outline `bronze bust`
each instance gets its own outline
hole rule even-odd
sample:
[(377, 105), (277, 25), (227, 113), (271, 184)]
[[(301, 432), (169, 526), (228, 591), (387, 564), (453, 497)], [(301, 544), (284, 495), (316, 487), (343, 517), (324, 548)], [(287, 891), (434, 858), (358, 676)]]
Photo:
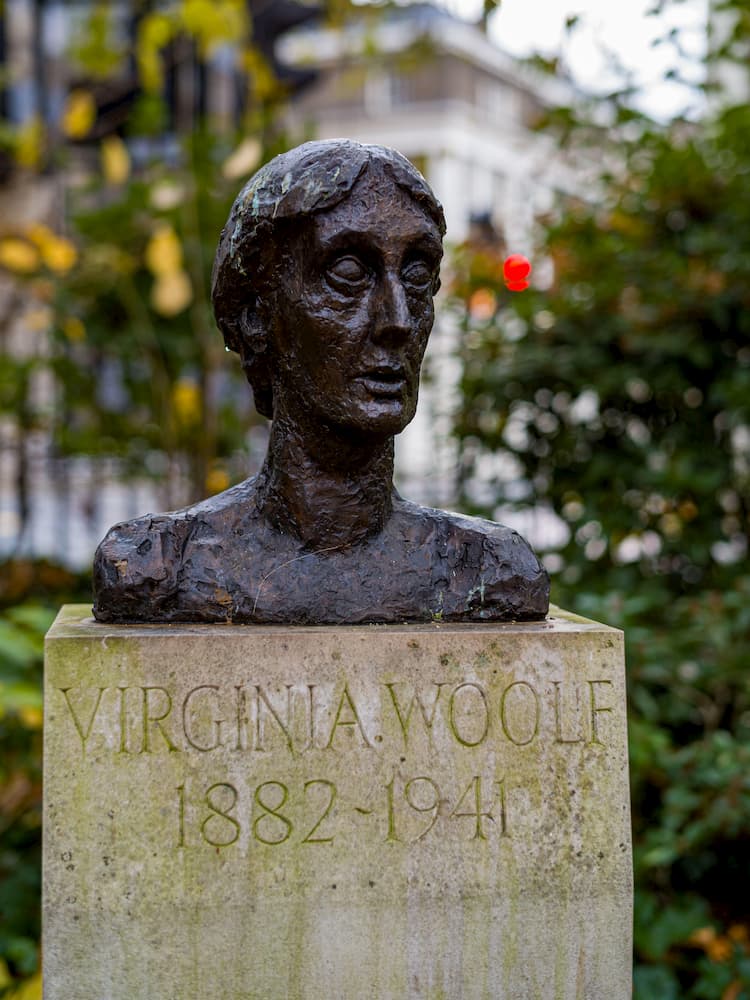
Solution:
[(401, 498), (392, 485), (394, 438), (415, 415), (421, 362), (432, 326), (445, 225), (441, 206), (419, 172), (397, 151), (346, 140), (309, 142), (271, 160), (247, 184), (237, 198), (220, 239), (213, 272), (213, 300), (217, 322), (228, 347), (239, 354), (259, 411), (272, 420), (268, 452), (260, 474), (213, 497), (178, 512), (145, 516), (113, 527), (96, 551), (94, 617), (103, 622), (221, 622), (293, 624), (346, 624), (387, 622), (532, 620), (543, 618), (548, 611), (549, 578), (527, 542), (510, 529), (488, 521), (418, 506)]

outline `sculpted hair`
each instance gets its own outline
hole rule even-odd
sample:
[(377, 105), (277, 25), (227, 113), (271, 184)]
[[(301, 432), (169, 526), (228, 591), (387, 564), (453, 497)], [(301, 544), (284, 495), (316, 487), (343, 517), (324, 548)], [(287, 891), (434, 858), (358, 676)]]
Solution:
[(240, 355), (244, 371), (253, 390), (256, 408), (269, 419), (274, 414), (270, 369), (273, 359), (264, 340), (252, 336), (258, 321), (258, 307), (272, 277), (278, 248), (283, 246), (284, 231), (293, 227), (298, 230), (300, 220), (334, 207), (344, 201), (360, 178), (370, 169), (380, 169), (396, 186), (405, 191), (435, 224), (442, 238), (446, 228), (442, 207), (418, 170), (401, 154), (389, 148), (340, 139), (308, 142), (272, 159), (251, 178), (238, 195), (220, 237), (212, 274), (212, 298), (216, 321), (227, 347)]

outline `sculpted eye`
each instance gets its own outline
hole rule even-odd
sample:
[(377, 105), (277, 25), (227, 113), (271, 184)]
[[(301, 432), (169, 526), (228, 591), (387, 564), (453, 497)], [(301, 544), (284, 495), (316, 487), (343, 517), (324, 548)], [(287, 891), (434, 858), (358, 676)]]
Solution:
[(411, 285), (421, 289), (426, 288), (433, 283), (433, 272), (429, 265), (424, 261), (420, 260), (410, 262), (404, 269), (403, 274), (404, 280)]
[(327, 272), (328, 276), (333, 279), (334, 284), (347, 285), (353, 285), (361, 283), (367, 276), (367, 271), (363, 264), (356, 258), (352, 256), (345, 256), (337, 260), (327, 268)]

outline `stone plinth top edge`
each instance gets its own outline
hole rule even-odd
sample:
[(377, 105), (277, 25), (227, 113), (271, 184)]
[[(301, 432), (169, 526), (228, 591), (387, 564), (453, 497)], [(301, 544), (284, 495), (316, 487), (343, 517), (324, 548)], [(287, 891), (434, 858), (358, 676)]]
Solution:
[(107, 637), (130, 638), (150, 636), (161, 637), (195, 635), (225, 638), (233, 636), (246, 638), (250, 635), (307, 634), (313, 633), (330, 634), (335, 632), (377, 634), (420, 633), (451, 635), (466, 633), (532, 634), (602, 632), (621, 634), (621, 630), (591, 620), (551, 605), (546, 620), (530, 622), (507, 622), (470, 623), (436, 622), (393, 624), (293, 626), (281, 625), (221, 624), (142, 624), (116, 625), (99, 623), (93, 618), (90, 604), (63, 605), (45, 637), (49, 640), (64, 638), (103, 638)]

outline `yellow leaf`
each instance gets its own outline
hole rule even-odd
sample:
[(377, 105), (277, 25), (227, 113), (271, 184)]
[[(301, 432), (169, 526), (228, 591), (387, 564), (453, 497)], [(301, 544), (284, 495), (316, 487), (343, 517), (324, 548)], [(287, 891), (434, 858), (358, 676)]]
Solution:
[(165, 14), (156, 12), (158, 13), (147, 14), (143, 19), (141, 23), (141, 27), (144, 36), (150, 44), (159, 48), (164, 47), (169, 43), (173, 36), (175, 28), (173, 20)]
[(167, 224), (162, 224), (157, 227), (148, 244), (145, 251), (145, 261), (148, 268), (155, 276), (166, 276), (181, 271), (182, 267), (182, 249), (179, 238), (173, 228)]
[(247, 176), (252, 172), (259, 162), (262, 150), (260, 142), (256, 139), (248, 137), (244, 139), (223, 164), (222, 169), (223, 177), (232, 180)]
[(6, 961), (0, 957), (0, 989), (3, 989), (12, 983), (12, 978), (10, 975)]
[(207, 474), (205, 486), (208, 493), (212, 495), (223, 491), (229, 487), (230, 483), (230, 478), (226, 470), (222, 467), (217, 465), (211, 468)]
[(40, 249), (48, 241), (55, 238), (55, 235), (51, 228), (43, 223), (36, 222), (30, 224), (25, 230), (26, 237)]
[(212, 49), (224, 42), (234, 43), (245, 36), (248, 30), (247, 11), (243, 0), (183, 0), (180, 11), (183, 28), (197, 40), (204, 55), (209, 54)]
[(136, 47), (136, 57), (138, 64), (140, 79), (146, 90), (153, 92), (159, 90), (163, 83), (163, 65), (160, 52), (167, 45), (174, 35), (175, 27), (173, 20), (163, 13), (147, 13), (140, 22)]
[(84, 340), (86, 333), (84, 323), (77, 317), (68, 317), (63, 321), (62, 328), (65, 335), (70, 341), (77, 342)]
[(190, 279), (186, 272), (180, 270), (158, 276), (153, 286), (151, 296), (151, 304), (155, 311), (164, 316), (171, 317), (181, 312), (190, 305), (193, 295)]
[(201, 394), (199, 386), (190, 378), (181, 378), (175, 384), (172, 391), (172, 404), (178, 422), (183, 425), (191, 425), (197, 423), (201, 414)]
[(254, 97), (261, 102), (270, 100), (279, 96), (281, 89), (278, 81), (268, 61), (258, 50), (249, 48), (242, 53), (240, 62), (250, 78)]
[(16, 135), (15, 142), (15, 157), (20, 167), (28, 169), (35, 169), (40, 165), (44, 143), (44, 128), (43, 121), (38, 115), (34, 115), (21, 126)]
[(22, 724), (26, 729), (33, 730), (41, 730), (43, 722), (43, 713), (40, 708), (31, 706), (22, 706), (17, 712)]
[(12, 237), (0, 240), (0, 266), (17, 274), (27, 274), (36, 270), (40, 264), (39, 255), (35, 247), (24, 240)]
[(28, 238), (39, 249), (44, 264), (55, 273), (67, 273), (77, 261), (77, 251), (73, 243), (66, 238), (57, 235), (47, 226), (41, 223), (34, 223), (28, 227), (25, 234)]
[(56, 237), (41, 248), (42, 258), (46, 266), (56, 274), (65, 274), (74, 266), (77, 260), (77, 251), (73, 243), (62, 237)]
[(89, 133), (96, 117), (96, 106), (92, 93), (77, 88), (69, 94), (62, 118), (62, 128), (65, 135), (72, 139), (82, 139)]
[(188, 32), (198, 37), (209, 35), (216, 24), (216, 15), (213, 8), (220, 5), (204, 0), (183, 0), (182, 7), (182, 21)]
[(722, 963), (728, 961), (734, 951), (731, 943), (726, 937), (720, 936), (708, 943), (705, 949), (707, 955), (713, 962)]
[(130, 172), (130, 158), (127, 147), (123, 141), (117, 136), (109, 136), (102, 141), (101, 148), (101, 155), (102, 169), (106, 182), (113, 185), (122, 185), (127, 179)]
[(10, 994), (8, 1000), (42, 1000), (42, 979), (41, 972), (37, 972), (34, 976), (24, 982), (15, 990)]
[(688, 938), (688, 942), (706, 950), (709, 945), (716, 940), (717, 934), (715, 929), (711, 926), (704, 926), (693, 931)]

